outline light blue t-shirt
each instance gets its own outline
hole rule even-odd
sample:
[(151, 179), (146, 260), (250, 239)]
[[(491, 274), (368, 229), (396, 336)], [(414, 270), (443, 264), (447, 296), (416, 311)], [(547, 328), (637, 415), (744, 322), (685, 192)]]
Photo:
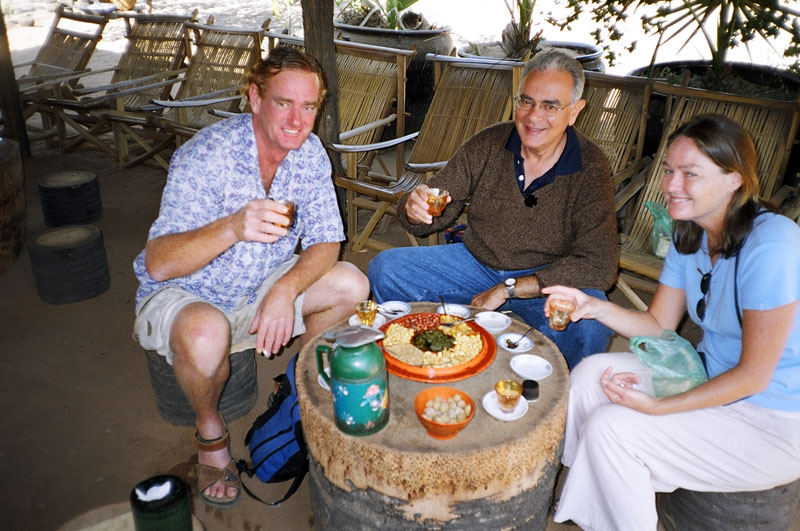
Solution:
[[(288, 153), (277, 170), (271, 185), (270, 196), (289, 199), (295, 202), (295, 222), (288, 235), (271, 244), (239, 241), (194, 274), (158, 283), (146, 272), (143, 250), (134, 260), (134, 270), (140, 283), (136, 298), (137, 312), (150, 296), (166, 286), (179, 286), (227, 312), (244, 302), (252, 303), (261, 284), (278, 266), (291, 258), (300, 241), (303, 249), (318, 243), (343, 241), (344, 233), (331, 176), (330, 160), (319, 139), (313, 133), (299, 148)], [(192, 230), (240, 210), (249, 200), (267, 198), (260, 173), (251, 114), (241, 114), (203, 129), (177, 150), (171, 161), (167, 183), (163, 192), (159, 215), (150, 229), (148, 240), (163, 235)]]
[[(734, 299), (734, 280), (735, 258), (719, 258), (713, 268), (708, 253), (707, 240), (704, 234), (701, 248), (692, 255), (680, 255), (672, 246), (667, 255), (660, 280), (665, 285), (685, 290), (690, 318), (703, 329), (704, 335), (696, 350), (705, 353), (709, 379), (737, 365), (741, 354), (742, 331), (737, 318)], [(800, 227), (787, 218), (769, 212), (756, 217), (753, 228), (740, 251), (738, 278), (739, 305), (742, 310), (768, 310), (800, 300)], [(751, 396), (744, 400), (762, 407), (779, 410), (800, 411), (800, 311), (796, 314), (793, 328), (770, 384), (765, 391)], [(705, 319), (700, 321), (696, 313), (697, 302), (703, 297), (700, 288), (701, 276), (712, 271)]]

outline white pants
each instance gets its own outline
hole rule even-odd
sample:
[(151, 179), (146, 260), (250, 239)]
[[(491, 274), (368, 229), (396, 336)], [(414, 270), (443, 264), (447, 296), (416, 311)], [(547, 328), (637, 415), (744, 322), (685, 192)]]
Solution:
[(563, 464), (570, 468), (561, 495), (555, 521), (562, 522), (571, 519), (584, 529), (596, 531), (656, 531), (658, 519), (655, 504), (655, 492), (670, 492), (679, 487), (697, 491), (726, 492), (763, 490), (788, 483), (800, 477), (800, 413), (766, 409), (741, 401), (730, 405), (660, 416), (647, 415), (609, 401), (599, 384), (602, 372), (611, 365), (614, 372), (634, 372), (640, 375), (642, 385), (634, 386), (652, 395), (649, 372), (633, 353), (612, 353), (589, 356), (572, 371)]

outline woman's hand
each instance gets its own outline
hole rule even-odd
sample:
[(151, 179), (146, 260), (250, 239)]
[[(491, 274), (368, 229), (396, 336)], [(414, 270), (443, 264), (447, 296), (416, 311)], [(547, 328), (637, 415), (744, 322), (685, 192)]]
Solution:
[(575, 322), (583, 318), (599, 319), (600, 311), (604, 301), (590, 296), (578, 289), (558, 285), (542, 288), (541, 292), (549, 296), (544, 308), (545, 316), (550, 317), (549, 306), (550, 301), (554, 299), (567, 300), (574, 303), (576, 307), (571, 316), (571, 321)]
[(638, 390), (634, 389), (633, 386), (640, 383), (640, 379), (637, 374), (628, 372), (613, 374), (613, 367), (609, 367), (604, 371), (600, 381), (601, 387), (606, 395), (612, 403), (622, 405), (641, 412), (651, 414), (656, 414), (658, 399)]

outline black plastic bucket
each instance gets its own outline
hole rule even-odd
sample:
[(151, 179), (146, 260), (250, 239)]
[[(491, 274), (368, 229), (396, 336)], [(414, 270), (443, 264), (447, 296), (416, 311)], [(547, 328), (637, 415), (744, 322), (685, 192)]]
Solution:
[[(139, 483), (131, 490), (130, 499), (133, 520), (136, 531), (192, 531), (192, 520), (191, 507), (187, 487), (183, 480), (173, 475), (160, 475), (145, 480)], [(142, 500), (137, 492), (146, 493), (152, 487), (168, 484), (169, 492), (161, 498), (149, 501)]]

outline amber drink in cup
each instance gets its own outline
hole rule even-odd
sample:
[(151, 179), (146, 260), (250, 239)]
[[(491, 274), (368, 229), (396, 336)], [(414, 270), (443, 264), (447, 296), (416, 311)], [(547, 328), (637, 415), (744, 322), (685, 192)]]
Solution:
[(284, 215), (289, 218), (288, 224), (283, 224), (277, 222), (274, 224), (282, 228), (287, 229), (292, 225), (294, 219), (295, 209), (295, 204), (293, 201), (289, 200), (275, 199), (274, 201), (285, 206), (287, 210)]
[(429, 188), (427, 194), (428, 212), (431, 216), (436, 217), (440, 216), (446, 205), (449, 194), (446, 190), (435, 188)]
[(512, 412), (516, 407), (522, 393), (522, 385), (518, 382), (514, 380), (499, 380), (495, 386), (495, 391), (498, 397), (498, 402), (501, 410), (505, 412)]
[(571, 315), (575, 308), (574, 303), (564, 300), (554, 299), (549, 302), (550, 322), (550, 327), (557, 331), (563, 331), (570, 321)]
[(375, 320), (377, 309), (377, 303), (373, 301), (367, 300), (366, 301), (362, 301), (356, 304), (355, 308), (359, 321), (366, 326), (372, 326)]

